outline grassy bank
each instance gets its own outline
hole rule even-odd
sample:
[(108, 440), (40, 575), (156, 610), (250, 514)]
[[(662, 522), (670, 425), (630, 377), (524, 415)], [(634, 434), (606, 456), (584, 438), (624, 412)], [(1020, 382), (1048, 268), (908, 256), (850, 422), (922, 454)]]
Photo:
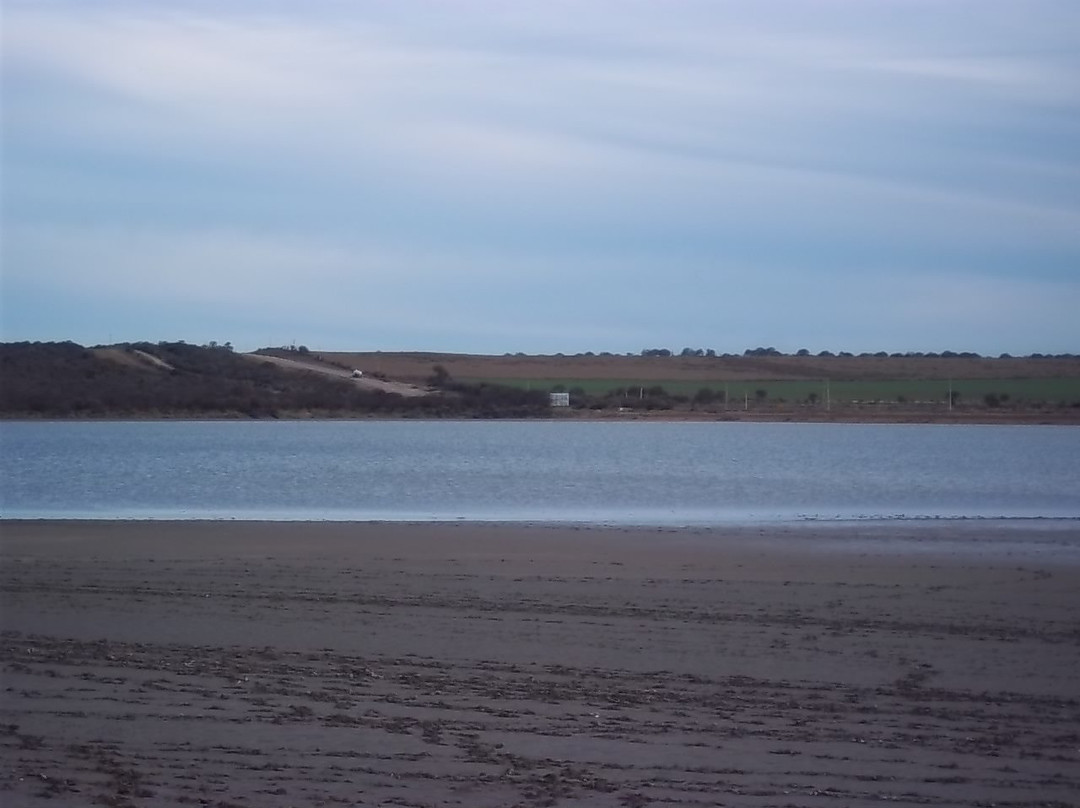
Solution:
[(546, 378), (526, 379), (501, 378), (472, 378), (461, 380), (471, 383), (498, 383), (531, 390), (554, 391), (574, 391), (589, 397), (613, 397), (642, 398), (659, 386), (667, 395), (694, 398), (704, 390), (714, 399), (742, 403), (746, 399), (798, 403), (832, 402), (837, 404), (878, 402), (893, 403), (948, 403), (951, 390), (954, 402), (995, 406), (1080, 406), (1080, 378), (1041, 378), (928, 380), (908, 379), (842, 380), (838, 381), (758, 379), (753, 380), (609, 379)]

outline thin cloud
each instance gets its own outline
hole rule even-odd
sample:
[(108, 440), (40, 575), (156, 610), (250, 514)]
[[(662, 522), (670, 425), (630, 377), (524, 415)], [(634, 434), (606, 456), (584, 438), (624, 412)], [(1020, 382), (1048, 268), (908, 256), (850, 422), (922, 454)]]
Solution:
[[(1067, 2), (909, 3), (460, 3), (452, 7), (412, 0), (398, 4), (169, 3), (8, 3), (4, 33), (5, 289), (44, 288), (164, 298), (210, 308), (226, 302), (240, 319), (274, 313), (315, 327), (323, 317), (344, 317), (342, 299), (375, 294), (396, 317), (443, 347), (495, 350), (519, 328), (518, 348), (543, 350), (552, 309), (563, 303), (559, 334), (649, 343), (681, 329), (747, 342), (783, 343), (766, 332), (823, 331), (822, 320), (797, 313), (809, 298), (858, 340), (895, 317), (922, 324), (905, 277), (937, 291), (987, 284), (965, 323), (987, 346), (1001, 342), (993, 321), (1010, 298), (1027, 312), (1045, 302), (1049, 319), (1036, 329), (1063, 350), (1058, 300), (1074, 297), (1080, 244), (1076, 126), (1080, 71), (1067, 30), (1080, 16)], [(721, 324), (687, 326), (709, 294), (736, 301)], [(847, 314), (862, 301), (881, 297), (889, 308), (877, 321)], [(764, 323), (745, 316), (751, 301), (767, 298), (775, 315)], [(265, 298), (261, 313), (244, 313), (253, 287)], [(520, 299), (545, 304), (543, 317), (515, 307)], [(659, 304), (686, 317), (647, 316)], [(573, 300), (549, 286), (575, 282)], [(43, 311), (36, 337), (53, 328)], [(658, 339), (626, 337), (640, 327)]]

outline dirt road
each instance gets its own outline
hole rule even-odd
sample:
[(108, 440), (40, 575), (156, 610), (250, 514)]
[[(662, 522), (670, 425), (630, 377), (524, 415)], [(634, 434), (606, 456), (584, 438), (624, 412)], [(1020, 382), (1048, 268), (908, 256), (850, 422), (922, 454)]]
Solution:
[(365, 389), (382, 391), (408, 397), (424, 396), (429, 394), (427, 390), (415, 384), (379, 379), (366, 375), (359, 378), (354, 378), (351, 370), (320, 362), (297, 359), (289, 359), (275, 356), (259, 354), (243, 354), (252, 360), (268, 362), (288, 370), (315, 373), (348, 380)]

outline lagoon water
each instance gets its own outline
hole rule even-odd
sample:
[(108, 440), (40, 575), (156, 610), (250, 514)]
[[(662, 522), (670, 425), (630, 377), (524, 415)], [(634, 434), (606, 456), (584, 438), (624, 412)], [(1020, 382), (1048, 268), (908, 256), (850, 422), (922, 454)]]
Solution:
[(4, 518), (93, 518), (332, 520), (463, 520), (646, 525), (711, 525), (771, 522), (952, 519), (1080, 519), (1080, 427), (705, 423), (424, 421), (261, 422), (7, 422), (0, 425), (0, 515)]

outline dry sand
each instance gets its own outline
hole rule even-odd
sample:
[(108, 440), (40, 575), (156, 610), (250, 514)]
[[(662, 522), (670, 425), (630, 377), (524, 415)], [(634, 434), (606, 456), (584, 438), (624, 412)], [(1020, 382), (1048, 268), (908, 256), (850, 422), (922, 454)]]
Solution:
[(35, 805), (693, 806), (1060, 806), (1080, 804), (1080, 563), (1062, 544), (1071, 534), (981, 526), (677, 531), (452, 525), (8, 522), (0, 524), (3, 690), (0, 706), (0, 804)]

